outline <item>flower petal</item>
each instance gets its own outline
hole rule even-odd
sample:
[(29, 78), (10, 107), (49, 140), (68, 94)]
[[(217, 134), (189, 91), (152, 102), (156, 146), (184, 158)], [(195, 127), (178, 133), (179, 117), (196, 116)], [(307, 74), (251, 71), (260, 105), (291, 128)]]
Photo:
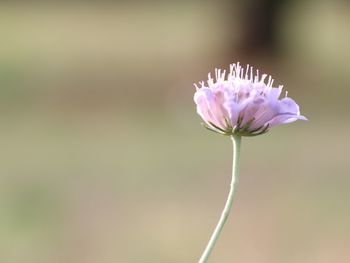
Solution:
[(225, 129), (224, 115), (222, 111), (220, 103), (217, 103), (217, 97), (211, 89), (206, 87), (204, 87), (195, 92), (194, 99), (194, 100), (197, 105), (197, 111), (204, 121), (208, 123), (211, 122), (220, 127), (221, 128)]
[(299, 115), (300, 113), (299, 107), (296, 102), (292, 99), (288, 97), (286, 97), (279, 101), (279, 112), (282, 113), (293, 113)]
[(307, 120), (304, 116), (300, 115), (296, 115), (287, 113), (283, 113), (276, 116), (267, 122), (268, 125), (269, 123), (269, 127), (273, 127), (280, 124), (284, 124), (293, 122), (297, 120)]

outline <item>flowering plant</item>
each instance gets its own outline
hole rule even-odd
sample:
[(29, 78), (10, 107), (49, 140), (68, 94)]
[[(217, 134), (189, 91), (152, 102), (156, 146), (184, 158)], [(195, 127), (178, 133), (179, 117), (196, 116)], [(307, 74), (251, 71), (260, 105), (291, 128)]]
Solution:
[[(235, 187), (236, 179), (238, 175), (239, 155), (242, 136), (257, 136), (265, 133), (271, 128), (280, 124), (289, 123), (298, 120), (306, 120), (306, 118), (300, 114), (299, 106), (294, 100), (288, 97), (288, 92), (285, 93), (285, 97), (280, 99), (283, 86), (273, 87), (273, 78), (264, 74), (260, 75), (258, 69), (254, 74), (253, 67), (247, 65), (246, 69), (242, 68), (239, 63), (230, 65), (230, 72), (226, 75), (226, 70), (215, 69), (215, 81), (209, 72), (207, 82), (200, 82), (200, 88), (195, 83), (196, 91), (194, 95), (194, 100), (197, 106), (197, 112), (204, 121), (203, 125), (208, 129), (217, 133), (231, 137), (233, 144), (233, 164), (231, 185), (227, 201), (219, 221), (210, 239), (208, 244), (199, 261), (201, 263), (207, 262), (209, 256), (228, 217), (232, 204)], [(268, 76), (267, 83), (265, 81)]]

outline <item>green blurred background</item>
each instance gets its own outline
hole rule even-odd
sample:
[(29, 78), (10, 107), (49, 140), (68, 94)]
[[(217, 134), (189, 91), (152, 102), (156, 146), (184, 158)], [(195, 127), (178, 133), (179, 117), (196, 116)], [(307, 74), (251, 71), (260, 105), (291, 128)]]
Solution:
[(248, 63), (273, 76), (276, 84), (283, 84), (291, 97), (301, 105), (302, 113), (310, 120), (276, 128), (264, 136), (243, 139), (240, 182), (231, 216), (209, 262), (311, 263), (350, 262), (350, 250), (349, 102), (350, 92), (350, 5), (348, 1), (285, 0), (237, 1), (171, 1), (73, 2), (29, 4), (1, 4), (0, 85), (0, 263), (89, 263), (136, 262), (155, 263), (196, 262), (205, 246), (222, 210), (230, 182), (231, 148), (230, 139), (206, 131), (200, 124), (193, 102), (194, 82), (206, 79), (207, 73), (217, 67), (227, 68), (231, 62)]

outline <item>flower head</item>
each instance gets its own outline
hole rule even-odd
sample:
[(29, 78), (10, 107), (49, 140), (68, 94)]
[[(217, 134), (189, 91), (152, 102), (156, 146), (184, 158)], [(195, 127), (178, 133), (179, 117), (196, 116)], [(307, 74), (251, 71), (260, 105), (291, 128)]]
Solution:
[(253, 72), (253, 67), (247, 65), (246, 69), (242, 68), (238, 63), (230, 65), (230, 72), (226, 75), (226, 70), (215, 69), (215, 80), (208, 73), (208, 79), (206, 83), (204, 81), (200, 82), (200, 88), (195, 84), (196, 90), (194, 97), (198, 113), (204, 121), (204, 126), (209, 129), (218, 133), (226, 135), (256, 136), (267, 132), (269, 128), (273, 127), (280, 124), (293, 122), (299, 119), (306, 120), (304, 116), (300, 115), (299, 107), (294, 100), (288, 97), (287, 91), (284, 98), (280, 99), (283, 86), (273, 87), (273, 81), (272, 77), (265, 74), (259, 75), (259, 71)]

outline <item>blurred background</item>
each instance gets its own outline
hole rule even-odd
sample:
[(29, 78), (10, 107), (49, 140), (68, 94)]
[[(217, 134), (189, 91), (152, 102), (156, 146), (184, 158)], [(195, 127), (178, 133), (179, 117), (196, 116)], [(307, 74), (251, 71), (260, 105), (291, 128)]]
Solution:
[(231, 215), (209, 262), (311, 263), (350, 262), (350, 176), (349, 172), (350, 96), (350, 2), (345, 0), (306, 0), (192, 1), (76, 1), (57, 3), (1, 3), (0, 86), (0, 263), (31, 263), (196, 262), (205, 246), (221, 213), (229, 189), (231, 162), (231, 143), (229, 139), (209, 132), (202, 128), (193, 103), (194, 83), (206, 79), (207, 73), (217, 67), (226, 68), (233, 62), (248, 63), (273, 76), (301, 106), (302, 113), (310, 120), (276, 128), (265, 135), (243, 139), (240, 182)]

